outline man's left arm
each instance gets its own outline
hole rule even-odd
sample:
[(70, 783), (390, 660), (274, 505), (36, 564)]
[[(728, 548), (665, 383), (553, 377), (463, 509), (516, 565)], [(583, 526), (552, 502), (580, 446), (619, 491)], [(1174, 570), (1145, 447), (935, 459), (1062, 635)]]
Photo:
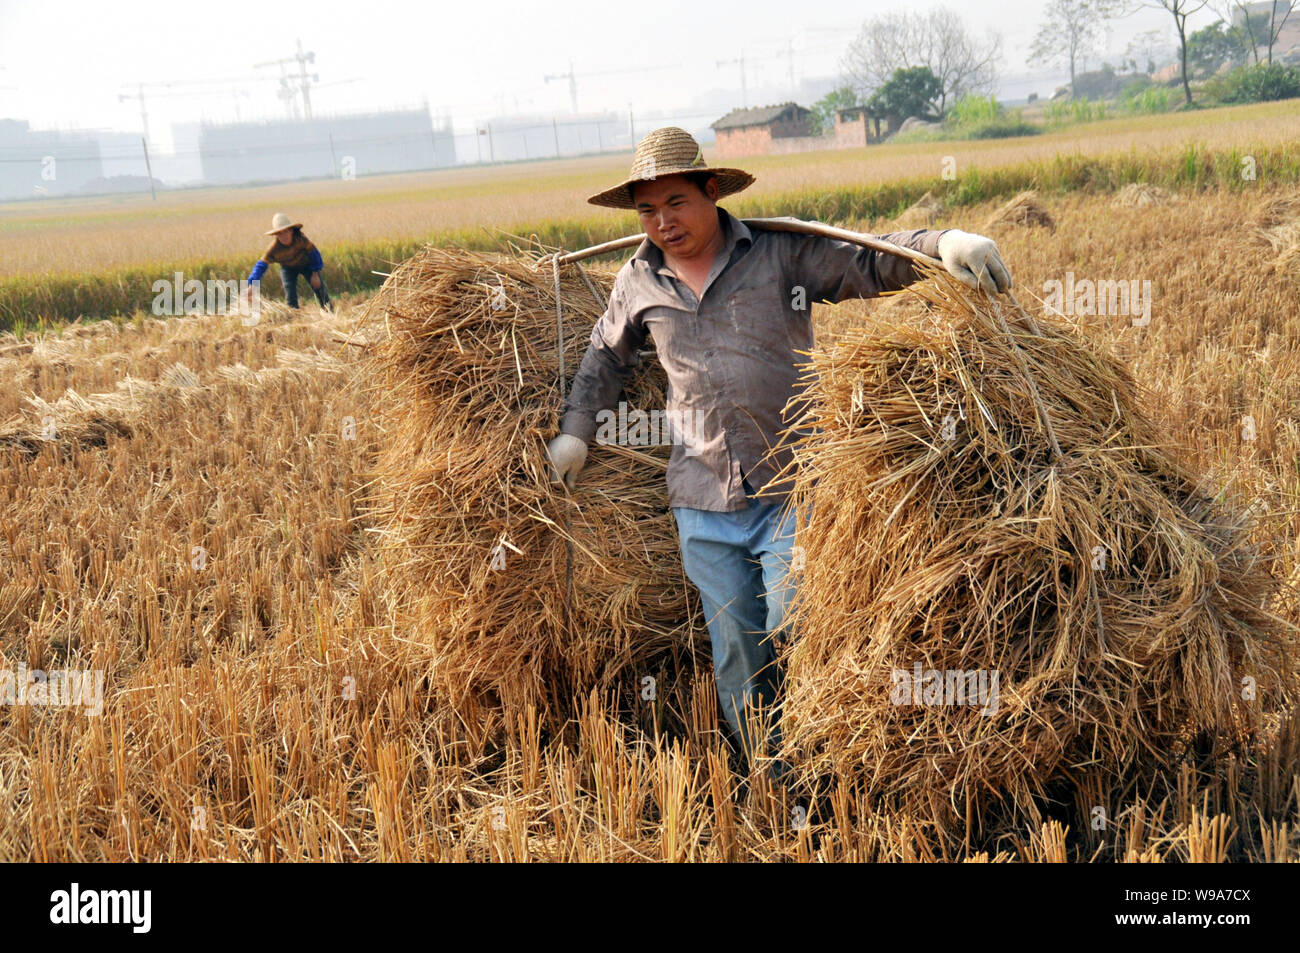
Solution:
[[(921, 277), (913, 262), (906, 258), (836, 239), (786, 233), (796, 240), (792, 281), (807, 285), (811, 300), (839, 302), (849, 298), (868, 298), (906, 287)], [(954, 229), (936, 230), (919, 229), (876, 236), (893, 244), (912, 249), (940, 262), (947, 271), (966, 284), (993, 292), (1007, 290), (1011, 285), (1010, 275), (991, 239)]]

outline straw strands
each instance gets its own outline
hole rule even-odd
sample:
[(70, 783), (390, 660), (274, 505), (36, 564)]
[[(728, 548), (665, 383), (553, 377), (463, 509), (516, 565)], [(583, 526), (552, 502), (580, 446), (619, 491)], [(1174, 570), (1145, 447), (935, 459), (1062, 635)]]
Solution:
[(332, 355), (280, 348), (276, 355), (280, 366), (253, 370), (240, 363), (215, 368), (213, 372), (218, 381), (207, 385), (185, 364), (177, 362), (165, 369), (157, 382), (128, 377), (116, 383), (112, 391), (82, 395), (70, 388), (53, 403), (34, 394), (26, 399), (31, 411), (29, 416), (19, 416), (0, 426), (0, 448), (15, 447), (30, 455), (38, 454), (42, 446), (52, 441), (80, 447), (103, 447), (110, 436), (129, 438), (143, 415), (157, 412), (164, 401), (187, 401), (212, 394), (217, 383), (261, 387), (287, 374), (337, 373), (343, 368)]
[[(371, 372), (385, 438), (375, 469), (371, 506), (390, 592), (400, 607), (398, 628), (432, 645), (436, 661), (429, 676), (436, 718), (456, 723), (475, 752), (499, 740), (534, 705), (552, 730), (570, 717), (575, 699), (595, 690), (625, 694), (658, 677), (660, 698), (668, 698), (662, 670), (692, 665), (703, 627), (690, 607), (664, 481), (668, 447), (592, 447), (579, 487), (570, 495), (550, 484), (545, 443), (558, 429), (560, 355), (552, 272), (522, 258), (429, 248), (400, 265), (370, 305), (365, 321), (388, 333), (375, 346)], [(560, 282), (566, 331), (563, 351), (566, 377), (576, 371), (614, 276), (566, 265)], [(663, 409), (666, 380), (656, 361), (649, 359), (628, 380), (624, 397), (632, 408)]]
[(1300, 219), (1300, 190), (1293, 189), (1270, 197), (1260, 202), (1257, 209), (1257, 225), (1263, 229), (1271, 229)]
[(1127, 208), (1140, 208), (1173, 204), (1177, 199), (1176, 195), (1159, 186), (1145, 183), (1128, 183), (1116, 193), (1114, 201), (1116, 205)]
[(910, 229), (931, 227), (937, 218), (944, 210), (943, 202), (934, 196), (932, 192), (927, 191), (919, 200), (900, 214), (894, 222), (899, 229)]
[(1271, 263), (1272, 270), (1279, 273), (1300, 273), (1300, 191), (1289, 191), (1262, 201), (1257, 208), (1258, 235), (1268, 242), (1275, 255)]
[(1037, 192), (1033, 190), (1027, 190), (1019, 193), (999, 208), (987, 221), (985, 227), (1004, 225), (1017, 225), (1027, 227), (1044, 227), (1050, 230), (1055, 230), (1055, 220), (1038, 199)]
[(1276, 256), (1271, 262), (1271, 266), (1275, 271), (1295, 273), (1300, 270), (1300, 219), (1262, 230), (1262, 236), (1270, 245)]
[[(1248, 519), (1207, 495), (1144, 410), (1149, 405), (1122, 364), (1063, 324), (1044, 317), (1037, 335), (1017, 321), (1004, 331), (1002, 306), (942, 275), (914, 287), (938, 316), (863, 323), (813, 354), (807, 371), (818, 376), (807, 423), (814, 429), (798, 443), (794, 504), (812, 507), (798, 531), (806, 562), (794, 610), (798, 637), (787, 650), (786, 745), (808, 777), (837, 773), (859, 779), (880, 807), (945, 830), (1004, 812), (1038, 824), (1043, 801), (1061, 782), (1111, 791), (1136, 769), (1170, 765), (1203, 732), (1225, 749), (1253, 730), (1264, 694), (1278, 685), (1281, 623), (1261, 608), (1274, 582), (1248, 541)], [(1242, 700), (1246, 676), (1259, 686), (1261, 702)]]

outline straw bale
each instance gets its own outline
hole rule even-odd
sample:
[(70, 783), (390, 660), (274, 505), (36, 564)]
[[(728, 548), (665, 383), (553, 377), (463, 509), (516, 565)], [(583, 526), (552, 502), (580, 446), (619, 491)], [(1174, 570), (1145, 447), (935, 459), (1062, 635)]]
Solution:
[[(784, 653), (788, 679), (784, 718), (785, 754), (811, 779), (836, 773), (860, 781), (880, 806), (945, 831), (992, 810), (1035, 820), (1048, 792), (1086, 781), (1110, 790), (1137, 771), (1170, 766), (1198, 738), (1222, 750), (1250, 734), (1263, 699), (1279, 685), (1282, 621), (1263, 610), (1274, 579), (1249, 541), (1249, 519), (1228, 502), (1217, 503), (1144, 409), (1155, 405), (1116, 358), (1063, 323), (1042, 316), (1037, 335), (1016, 321), (1004, 333), (1000, 304), (942, 275), (913, 288), (935, 311), (908, 321), (867, 318), (812, 354), (808, 433), (798, 441), (794, 503), (812, 510), (797, 528), (805, 563), (793, 611), (797, 636)], [(1259, 686), (1259, 701), (1242, 700), (1246, 676)]]
[(1143, 183), (1129, 183), (1117, 192), (1114, 201), (1119, 206), (1129, 208), (1138, 208), (1173, 204), (1176, 200), (1176, 196), (1168, 190), (1159, 186)]
[(1039, 202), (1036, 191), (1027, 190), (1019, 193), (998, 209), (987, 221), (985, 227), (992, 227), (1002, 225), (1016, 225), (1028, 227), (1044, 227), (1050, 230), (1055, 230), (1055, 221), (1045, 207)]
[[(579, 485), (571, 495), (550, 483), (545, 444), (558, 430), (559, 360), (552, 272), (523, 258), (430, 248), (401, 264), (369, 306), (362, 333), (375, 340), (370, 376), (377, 389), (384, 443), (376, 464), (370, 501), (401, 633), (431, 643), (437, 661), (429, 675), (437, 720), (458, 722), (474, 749), (492, 744), (534, 705), (552, 728), (570, 717), (575, 700), (592, 691), (637, 692), (662, 670), (695, 665), (704, 629), (688, 596), (664, 480), (669, 447), (592, 447)], [(561, 294), (565, 310), (565, 376), (571, 378), (589, 342), (591, 328), (604, 309), (613, 275), (592, 270), (589, 285), (575, 266), (565, 266)], [(667, 379), (649, 354), (626, 384), (624, 397), (632, 408), (663, 409)]]
[(899, 215), (895, 221), (896, 226), (900, 229), (928, 228), (932, 226), (937, 218), (944, 210), (944, 206), (941, 200), (935, 197), (931, 192), (927, 191), (918, 201)]

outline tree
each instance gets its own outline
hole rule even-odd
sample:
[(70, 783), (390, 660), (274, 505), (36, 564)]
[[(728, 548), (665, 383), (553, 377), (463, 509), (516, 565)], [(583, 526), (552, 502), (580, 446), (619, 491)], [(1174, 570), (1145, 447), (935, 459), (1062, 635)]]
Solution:
[[(1252, 57), (1255, 63), (1259, 64), (1258, 40), (1252, 27), (1252, 18), (1246, 5), (1234, 0), (1218, 0), (1209, 4), (1211, 10), (1222, 20), (1230, 24), (1228, 31), (1240, 44), (1247, 59)], [(1236, 24), (1236, 12), (1240, 12), (1242, 22), (1240, 26)]]
[(948, 8), (939, 7), (928, 12), (896, 11), (878, 16), (866, 22), (844, 57), (842, 69), (859, 96), (868, 96), (886, 84), (899, 69), (927, 67), (941, 84), (936, 106), (941, 113), (949, 103), (971, 92), (993, 92), (996, 80), (996, 66), (1001, 50), (1001, 37), (991, 33), (981, 40), (968, 30), (958, 15)]
[(1145, 31), (1135, 36), (1129, 43), (1126, 49), (1126, 56), (1141, 56), (1145, 64), (1145, 70), (1148, 74), (1156, 72), (1155, 55), (1164, 45), (1162, 31), (1153, 29)]
[(1188, 77), (1188, 48), (1187, 19), (1208, 5), (1208, 0), (1147, 0), (1142, 5), (1148, 7), (1162, 9), (1169, 13), (1173, 18), (1179, 42), (1182, 84), (1184, 89), (1186, 106), (1193, 104)]
[(846, 85), (833, 90), (812, 105), (811, 135), (822, 135), (833, 129), (837, 111), (860, 105), (859, 97), (852, 86)]
[(1257, 19), (1253, 24), (1246, 4), (1238, 3), (1238, 7), (1242, 10), (1244, 25), (1253, 45), (1258, 31), (1260, 42), (1266, 47), (1267, 53), (1266, 63), (1273, 64), (1273, 49), (1285, 24), (1295, 9), (1296, 1), (1284, 2), (1280, 0), (1272, 0), (1269, 19), (1262, 24)]
[(1211, 74), (1218, 70), (1223, 64), (1245, 54), (1240, 38), (1223, 21), (1220, 20), (1188, 36), (1188, 65), (1199, 74)]
[(938, 118), (936, 103), (942, 93), (942, 82), (928, 67), (922, 66), (896, 70), (892, 77), (875, 91), (867, 102), (869, 116), (887, 119), (889, 131), (895, 130), (906, 119), (914, 116), (932, 120)]
[[(1252, 13), (1251, 8), (1260, 4), (1239, 0), (1221, 0), (1210, 7), (1223, 20), (1236, 23), (1230, 31), (1240, 36), (1244, 47), (1250, 51), (1256, 64), (1263, 62), (1272, 63), (1274, 48), (1283, 28), (1300, 3), (1295, 0), (1270, 0), (1268, 16)], [(1262, 61), (1259, 51), (1262, 46), (1267, 53)]]
[(1069, 65), (1071, 90), (1073, 97), (1078, 60), (1093, 50), (1100, 36), (1104, 22), (1119, 13), (1119, 0), (1048, 0), (1045, 12), (1047, 18), (1040, 26), (1032, 44), (1028, 63), (1058, 63), (1064, 60)]

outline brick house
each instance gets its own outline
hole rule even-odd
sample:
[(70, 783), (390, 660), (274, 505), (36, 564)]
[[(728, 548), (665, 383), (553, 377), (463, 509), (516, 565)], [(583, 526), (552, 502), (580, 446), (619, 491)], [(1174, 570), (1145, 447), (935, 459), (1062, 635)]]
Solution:
[(744, 109), (735, 109), (710, 125), (716, 134), (716, 155), (719, 160), (751, 155), (771, 154), (782, 150), (777, 144), (781, 139), (808, 138), (810, 131), (811, 110), (790, 102), (776, 105)]
[(834, 148), (855, 148), (878, 142), (883, 138), (880, 120), (868, 116), (864, 105), (837, 110), (835, 114), (834, 125)]

